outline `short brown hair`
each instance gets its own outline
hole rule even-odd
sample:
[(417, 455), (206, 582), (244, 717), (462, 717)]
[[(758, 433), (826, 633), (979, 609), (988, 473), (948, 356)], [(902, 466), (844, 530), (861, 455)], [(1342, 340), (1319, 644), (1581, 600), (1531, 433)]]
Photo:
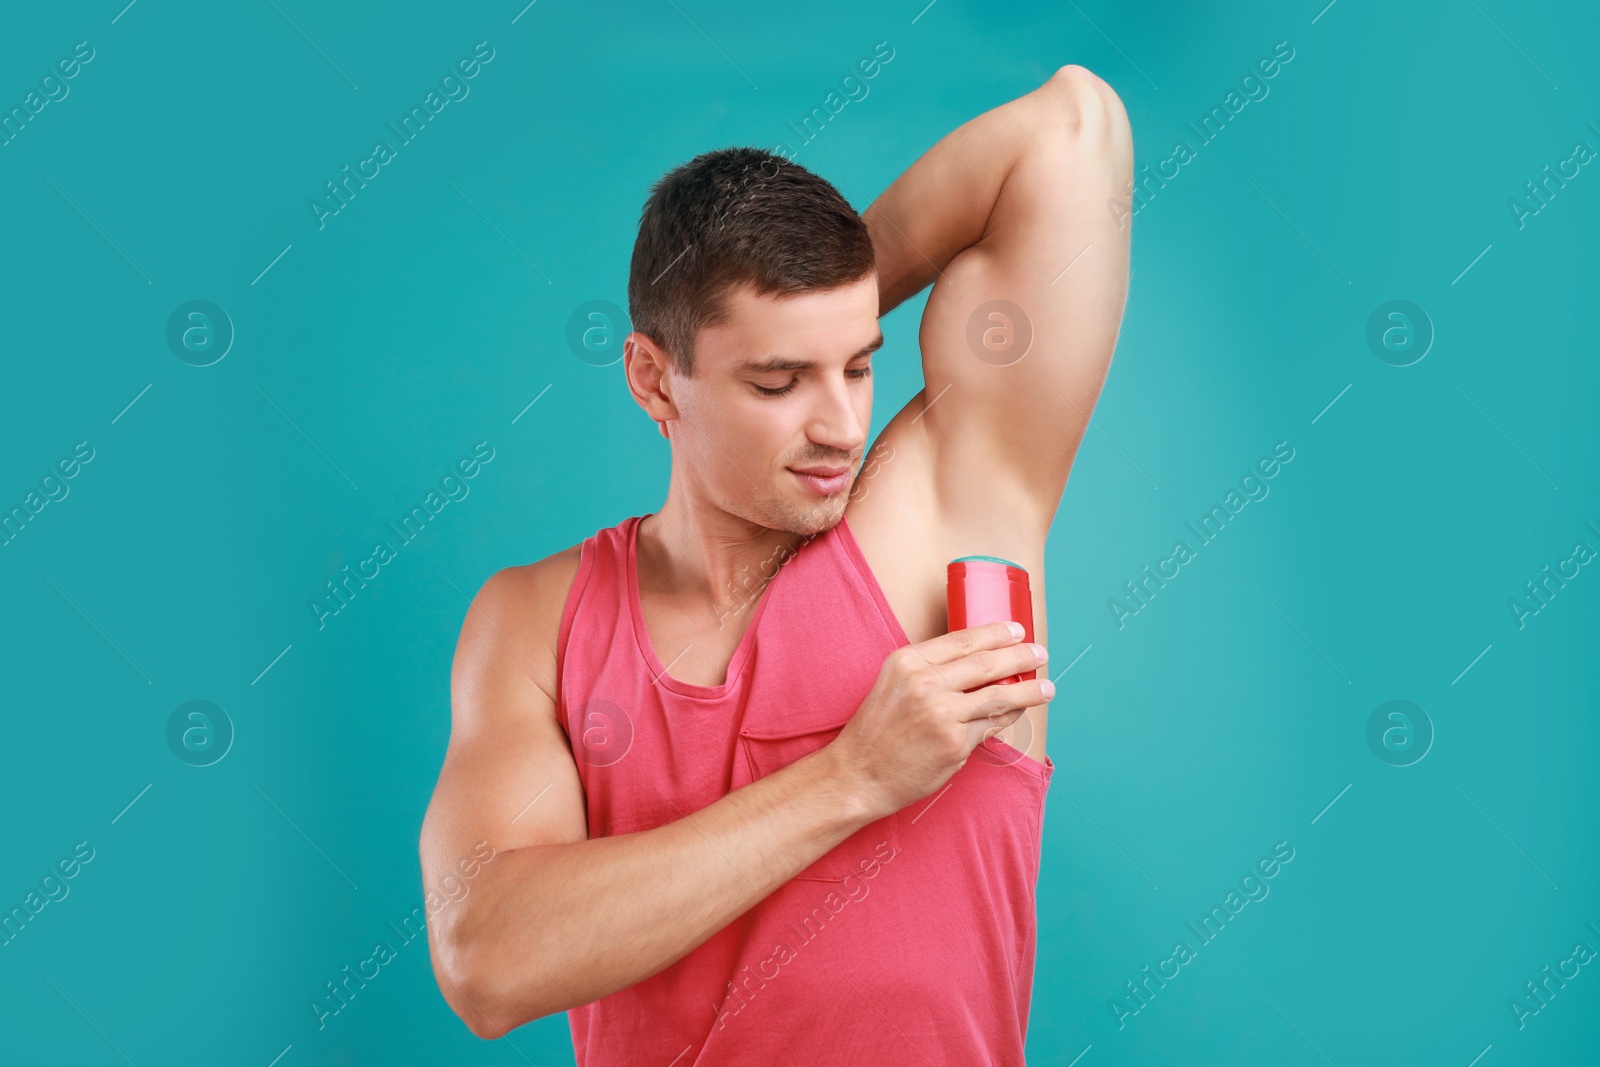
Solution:
[(760, 295), (787, 294), (832, 288), (865, 279), (875, 268), (874, 252), (866, 223), (831, 183), (785, 158), (756, 148), (726, 148), (698, 155), (657, 180), (643, 208), (630, 266), (628, 301), (632, 329), (648, 336), (669, 353), (680, 375), (694, 375), (694, 339), (699, 329), (725, 320), (727, 291), (747, 283)]

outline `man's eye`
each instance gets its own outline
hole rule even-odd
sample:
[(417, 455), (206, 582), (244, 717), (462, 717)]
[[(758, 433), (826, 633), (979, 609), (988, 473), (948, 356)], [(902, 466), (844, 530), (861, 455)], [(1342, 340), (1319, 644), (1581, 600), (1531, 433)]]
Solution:
[(781, 388), (772, 389), (751, 383), (760, 395), (770, 397), (778, 397), (786, 394), (793, 390), (796, 382), (792, 381)]
[(856, 379), (864, 379), (871, 376), (871, 369), (869, 365), (868, 367), (856, 368), (847, 371), (847, 374)]

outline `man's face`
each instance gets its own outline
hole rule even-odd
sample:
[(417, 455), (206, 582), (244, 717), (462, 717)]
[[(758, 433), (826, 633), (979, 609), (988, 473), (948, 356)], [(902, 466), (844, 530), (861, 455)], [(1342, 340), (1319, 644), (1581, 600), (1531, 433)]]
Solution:
[(698, 332), (693, 379), (670, 375), (667, 384), (680, 416), (669, 425), (676, 464), (694, 497), (758, 525), (805, 535), (823, 532), (840, 522), (865, 447), (872, 406), (871, 354), (883, 341), (877, 318), (879, 298), (876, 276), (838, 288), (789, 296), (759, 296), (744, 286), (727, 295), (727, 321)]

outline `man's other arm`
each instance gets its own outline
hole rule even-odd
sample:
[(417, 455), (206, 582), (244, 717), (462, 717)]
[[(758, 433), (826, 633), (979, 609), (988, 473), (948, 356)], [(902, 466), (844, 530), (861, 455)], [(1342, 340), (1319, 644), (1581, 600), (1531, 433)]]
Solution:
[(840, 765), (837, 747), (826, 747), (689, 815), (648, 831), (588, 840), (584, 792), (570, 746), (555, 717), (555, 628), (572, 574), (547, 562), (496, 574), (480, 591), (464, 622), (452, 673), (452, 732), (443, 768), (422, 829), (420, 848), (425, 888), (435, 890), (485, 840), (495, 853), (467, 883), (466, 893), (440, 908), (427, 924), (434, 972), (447, 1003), (479, 1037), (497, 1037), (532, 1019), (593, 1001), (655, 974), (690, 952), (856, 830), (884, 814)]

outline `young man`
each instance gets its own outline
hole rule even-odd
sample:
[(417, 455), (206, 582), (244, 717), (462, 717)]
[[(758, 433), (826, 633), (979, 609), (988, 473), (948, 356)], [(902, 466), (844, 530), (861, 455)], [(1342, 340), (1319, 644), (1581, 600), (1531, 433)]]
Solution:
[[(946, 562), (969, 553), (1005, 556), (1030, 572), (1038, 641), (1045, 640), (1044, 545), (1077, 448), (1108, 369), (1126, 297), (1129, 235), (1112, 203), (1131, 186), (1131, 136), (1121, 101), (1090, 71), (1068, 65), (1037, 89), (962, 125), (927, 152), (860, 217), (829, 183), (782, 159), (750, 148), (706, 153), (663, 177), (646, 203), (631, 266), (625, 369), (631, 393), (671, 444), (671, 482), (660, 512), (628, 519), (544, 560), (493, 575), (469, 609), (455, 659), (452, 738), (420, 841), (427, 886), (472, 868), (471, 889), (429, 923), (433, 967), (445, 999), (475, 1033), (486, 1038), (566, 1009), (581, 1067), (802, 1063), (1021, 1064), (1031, 988), (1042, 807), (1053, 764), (1044, 751), (1049, 683), (1042, 650), (1001, 622), (946, 634)], [(933, 281), (920, 332), (925, 386), (867, 448), (879, 317)]]

